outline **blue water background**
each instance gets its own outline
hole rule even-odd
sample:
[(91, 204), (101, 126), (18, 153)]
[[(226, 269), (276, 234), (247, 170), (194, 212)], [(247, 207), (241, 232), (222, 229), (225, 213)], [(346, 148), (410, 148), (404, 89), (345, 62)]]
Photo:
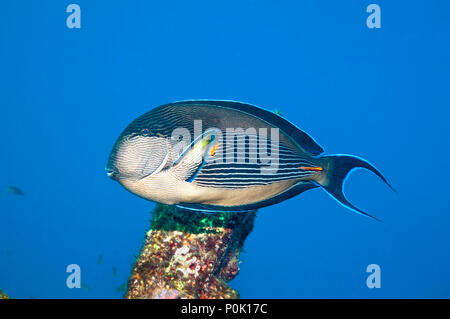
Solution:
[[(394, 194), (376, 176), (365, 171), (355, 171), (347, 181), (346, 192), (353, 203), (384, 221), (379, 223), (346, 210), (319, 188), (277, 205), (259, 211), (255, 227), (245, 244), (240, 273), (230, 286), (239, 290), (243, 298), (331, 298), (450, 297), (449, 129), (450, 87), (450, 1), (377, 1), (381, 8), (382, 29), (368, 29), (366, 23), (368, 1), (98, 1), (76, 0), (82, 11), (82, 29), (69, 29), (66, 25), (68, 1), (3, 1), (0, 11), (0, 288), (16, 298), (120, 298), (117, 287), (126, 282), (148, 226), (153, 204), (131, 194), (107, 177), (104, 168), (113, 143), (125, 126), (139, 115), (158, 105), (177, 100), (207, 98), (245, 101), (270, 109), (280, 109), (285, 117), (313, 136), (329, 154), (340, 153), (354, 154), (366, 158), (382, 171), (399, 192)], [(66, 265), (74, 263), (81, 266), (83, 290), (66, 288)], [(366, 285), (366, 266), (377, 263), (381, 268), (381, 289), (369, 289)], [(5, 191), (7, 185), (17, 185), (25, 192), (24, 198)]]

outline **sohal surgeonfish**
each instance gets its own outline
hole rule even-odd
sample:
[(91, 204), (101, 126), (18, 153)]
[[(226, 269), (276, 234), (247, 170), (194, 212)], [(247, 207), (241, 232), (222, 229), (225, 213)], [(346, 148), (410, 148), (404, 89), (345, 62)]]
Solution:
[(355, 168), (364, 168), (373, 172), (390, 186), (383, 175), (372, 165), (359, 157), (344, 155), (318, 156), (324, 151), (310, 136), (282, 117), (274, 113), (252, 105), (232, 101), (194, 100), (162, 105), (137, 118), (124, 130), (117, 140), (110, 155), (106, 168), (108, 176), (117, 181), (132, 193), (149, 200), (203, 212), (240, 212), (251, 211), (283, 201), (310, 189), (321, 187), (343, 205), (356, 212), (373, 217), (354, 206), (347, 200), (343, 192), (343, 185), (348, 173)]

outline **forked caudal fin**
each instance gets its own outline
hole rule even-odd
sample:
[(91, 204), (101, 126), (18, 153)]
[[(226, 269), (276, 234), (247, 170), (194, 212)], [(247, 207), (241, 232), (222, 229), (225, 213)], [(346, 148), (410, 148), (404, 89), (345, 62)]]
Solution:
[(343, 187), (348, 174), (354, 169), (359, 168), (364, 168), (373, 172), (379, 177), (392, 189), (393, 189), (381, 172), (365, 160), (354, 156), (346, 155), (333, 155), (321, 157), (328, 163), (328, 167), (326, 177), (318, 183), (332, 196), (344, 206), (356, 212), (370, 217), (378, 221), (381, 221), (379, 219), (361, 210), (350, 203), (346, 198), (344, 194)]

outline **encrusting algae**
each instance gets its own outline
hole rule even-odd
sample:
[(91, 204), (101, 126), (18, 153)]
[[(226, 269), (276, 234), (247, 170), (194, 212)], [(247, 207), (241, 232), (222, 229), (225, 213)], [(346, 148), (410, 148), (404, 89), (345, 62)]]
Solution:
[(187, 298), (213, 299), (234, 298), (239, 298), (239, 293), (226, 284), (239, 273), (239, 256), (246, 238), (253, 228), (256, 213), (227, 213), (207, 214), (183, 210), (172, 206), (158, 204), (155, 209), (150, 229), (147, 233), (142, 249), (133, 268), (125, 298), (131, 299), (140, 298), (166, 299)]
[(9, 299), (11, 298), (0, 290), (0, 299)]

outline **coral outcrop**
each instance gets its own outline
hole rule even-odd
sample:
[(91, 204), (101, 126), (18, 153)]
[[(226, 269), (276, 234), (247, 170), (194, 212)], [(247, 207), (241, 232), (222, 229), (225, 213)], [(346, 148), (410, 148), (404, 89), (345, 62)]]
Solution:
[(0, 299), (9, 299), (11, 298), (0, 290)]
[(176, 207), (158, 204), (155, 209), (149, 230), (140, 253), (133, 268), (125, 298), (150, 298), (163, 299), (186, 298), (239, 298), (239, 293), (226, 284), (239, 273), (239, 256), (246, 238), (253, 228), (256, 212), (250, 213), (225, 213), (207, 214), (183, 210)]

